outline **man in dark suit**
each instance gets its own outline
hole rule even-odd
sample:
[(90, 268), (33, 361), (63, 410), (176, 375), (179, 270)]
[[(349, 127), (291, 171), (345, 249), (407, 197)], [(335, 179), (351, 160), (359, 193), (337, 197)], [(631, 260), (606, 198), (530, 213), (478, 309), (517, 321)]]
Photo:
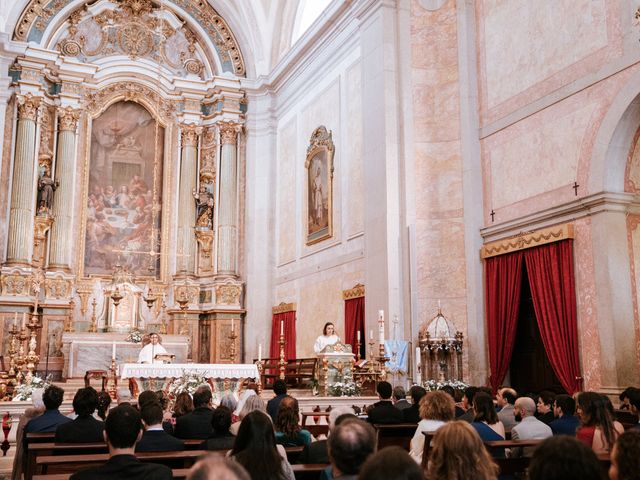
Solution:
[(267, 412), (271, 417), (275, 423), (278, 408), (283, 398), (287, 396), (287, 388), (286, 383), (283, 379), (279, 379), (274, 382), (273, 389), (275, 397), (268, 401), (266, 406)]
[[(330, 463), (328, 452), (328, 439), (314, 441), (309, 444), (305, 445), (303, 450), (297, 460), (298, 464), (326, 464)], [(331, 410), (328, 419), (328, 424), (329, 434), (344, 421), (351, 419), (359, 419), (354, 413), (353, 407), (340, 406)]]
[(177, 418), (174, 433), (175, 437), (186, 439), (208, 439), (212, 433), (212, 429), (211, 422), (213, 413), (212, 404), (212, 393), (209, 387), (205, 385), (198, 388), (193, 396), (194, 410), (190, 413)]
[(575, 400), (569, 395), (562, 394), (555, 397), (553, 411), (556, 418), (548, 424), (551, 428), (554, 435), (565, 435), (576, 436), (576, 431), (580, 424), (579, 419), (574, 415), (575, 409)]
[[(640, 389), (635, 388), (629, 392), (629, 401), (630, 409), (631, 413), (635, 414), (640, 420)], [(632, 429), (640, 429), (640, 422), (635, 425)]]
[(166, 466), (139, 461), (134, 455), (135, 444), (140, 439), (142, 426), (139, 412), (130, 405), (121, 405), (111, 410), (106, 420), (104, 437), (108, 445), (110, 457), (106, 464), (99, 467), (79, 471), (71, 476), (69, 480), (113, 480), (117, 479), (136, 480), (172, 480), (172, 470)]
[(55, 432), (58, 426), (72, 421), (71, 419), (63, 415), (59, 412), (59, 408), (63, 401), (64, 391), (59, 387), (52, 385), (43, 392), (43, 402), (46, 409), (43, 414), (29, 421), (24, 428), (24, 433), (43, 432)]
[(165, 432), (162, 425), (163, 413), (162, 406), (157, 402), (152, 401), (144, 403), (141, 410), (141, 415), (145, 430), (140, 441), (136, 444), (136, 452), (182, 451), (185, 447), (184, 442)]
[(426, 394), (426, 390), (422, 387), (417, 385), (413, 385), (410, 389), (409, 393), (412, 399), (412, 403), (409, 408), (402, 410), (404, 423), (413, 423), (417, 424), (421, 419), (419, 412), (419, 404), (422, 397)]
[(102, 442), (104, 439), (103, 435), (104, 423), (96, 419), (92, 416), (97, 407), (98, 401), (98, 395), (95, 389), (91, 387), (78, 389), (73, 400), (73, 407), (77, 418), (70, 422), (61, 425), (57, 428), (55, 438), (55, 443), (85, 443)]
[(406, 400), (406, 392), (403, 386), (395, 386), (393, 390), (393, 402), (396, 409), (403, 410), (408, 408), (412, 405)]
[(392, 388), (391, 383), (384, 381), (378, 383), (376, 390), (378, 394), (380, 401), (373, 404), (372, 408), (368, 411), (368, 422), (374, 424), (386, 424), (403, 423), (403, 415), (401, 411), (395, 408), (391, 400), (392, 392)]

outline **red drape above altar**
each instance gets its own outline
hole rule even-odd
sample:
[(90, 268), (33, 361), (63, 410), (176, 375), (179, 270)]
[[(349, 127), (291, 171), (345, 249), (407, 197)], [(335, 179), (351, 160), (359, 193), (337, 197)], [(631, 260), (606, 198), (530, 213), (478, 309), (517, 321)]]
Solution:
[(270, 358), (279, 358), (280, 356), (279, 338), (280, 334), (281, 322), (282, 320), (285, 343), (285, 360), (298, 358), (296, 356), (296, 311), (289, 311), (287, 312), (273, 314), (272, 321), (271, 339), (270, 348)]
[(352, 352), (357, 355), (357, 332), (359, 331), (361, 335), (361, 341), (364, 345), (364, 317), (365, 297), (359, 297), (357, 298), (349, 299), (345, 300), (345, 333), (344, 342), (352, 346)]

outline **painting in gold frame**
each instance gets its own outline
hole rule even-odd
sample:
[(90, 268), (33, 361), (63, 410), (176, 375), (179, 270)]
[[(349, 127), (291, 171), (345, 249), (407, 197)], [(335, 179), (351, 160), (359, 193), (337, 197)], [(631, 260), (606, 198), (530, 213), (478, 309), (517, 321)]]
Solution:
[(306, 197), (306, 221), (307, 225), (306, 234), (306, 244), (311, 245), (332, 237), (333, 233), (332, 229), (333, 205), (332, 198), (333, 164), (335, 148), (332, 139), (332, 132), (327, 130), (325, 126), (320, 126), (312, 133), (305, 160), (307, 192)]

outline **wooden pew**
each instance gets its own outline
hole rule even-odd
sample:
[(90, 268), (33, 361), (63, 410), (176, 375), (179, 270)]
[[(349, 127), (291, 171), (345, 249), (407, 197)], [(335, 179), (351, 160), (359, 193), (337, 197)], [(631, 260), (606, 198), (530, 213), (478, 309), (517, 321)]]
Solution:
[(318, 480), (323, 470), (327, 468), (329, 464), (297, 464), (291, 466), (293, 470), (296, 480)]
[(377, 448), (381, 449), (388, 446), (399, 446), (408, 451), (410, 450), (410, 442), (417, 428), (416, 424), (374, 424), (373, 426), (376, 431)]
[[(50, 473), (72, 473), (79, 469), (98, 466), (106, 463), (109, 457), (109, 453), (99, 453), (101, 454), (78, 455), (61, 455), (41, 456), (36, 459), (36, 475), (46, 474), (51, 470), (56, 470)], [(163, 464), (181, 464), (181, 467), (174, 468), (188, 468), (192, 466), (198, 458), (213, 452), (201, 450), (189, 451), (188, 450), (175, 452), (145, 452), (137, 453), (136, 457), (142, 461)], [(220, 454), (224, 454), (222, 450)]]
[[(319, 424), (315, 423), (315, 417), (320, 421), (320, 417), (325, 417), (328, 423), (328, 417), (331, 412), (302, 412), (302, 419), (301, 426), (306, 429), (316, 438), (321, 435), (327, 436), (329, 428), (327, 423), (323, 424)], [(310, 416), (314, 423), (309, 423), (307, 422)]]
[[(37, 475), (33, 477), (33, 480), (68, 480), (72, 473), (62, 473), (60, 474), (49, 474)], [(183, 479), (188, 475), (189, 469), (172, 469), (173, 478), (178, 480)]]
[(302, 452), (304, 448), (304, 446), (296, 446), (292, 447), (285, 447), (285, 452), (286, 452), (289, 463), (293, 464), (295, 463)]
[[(57, 443), (50, 442), (46, 443), (40, 443), (30, 444), (27, 453), (27, 467), (25, 470), (25, 478), (29, 480), (35, 470), (36, 460), (39, 456), (62, 455), (87, 454), (92, 453), (108, 453), (108, 447), (105, 442), (95, 443), (84, 443), (80, 444), (64, 443)], [(185, 446), (185, 450), (198, 450), (202, 442), (202, 439), (184, 439)]]
[[(292, 465), (292, 467), (296, 480), (317, 480), (320, 476), (321, 473), (329, 464), (304, 464), (302, 465)], [(68, 480), (72, 473), (61, 473), (57, 474), (43, 474), (34, 476), (32, 480)], [(178, 480), (183, 479), (188, 475), (189, 469), (173, 469), (172, 471), (174, 479)]]

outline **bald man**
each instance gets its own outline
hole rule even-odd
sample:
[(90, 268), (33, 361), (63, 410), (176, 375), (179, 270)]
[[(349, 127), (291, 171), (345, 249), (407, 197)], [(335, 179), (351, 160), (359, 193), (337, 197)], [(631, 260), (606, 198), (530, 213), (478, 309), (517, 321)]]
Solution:
[[(516, 421), (520, 422), (512, 428), (511, 433), (512, 440), (518, 440), (545, 439), (553, 435), (551, 428), (547, 425), (536, 418), (534, 415), (536, 411), (536, 405), (533, 399), (529, 397), (520, 397), (515, 401), (514, 412)], [(533, 448), (524, 448), (524, 452), (519, 451), (517, 448), (512, 449), (511, 456), (520, 456), (523, 454), (528, 457), (533, 452)]]

